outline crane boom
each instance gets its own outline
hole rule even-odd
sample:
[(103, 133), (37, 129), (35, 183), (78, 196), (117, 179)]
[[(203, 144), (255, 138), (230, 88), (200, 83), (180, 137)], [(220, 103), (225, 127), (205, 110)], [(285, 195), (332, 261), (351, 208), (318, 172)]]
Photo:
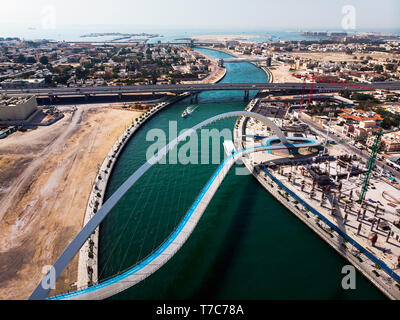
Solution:
[(382, 129), (380, 129), (376, 136), (370, 157), (368, 162), (367, 169), (364, 180), (360, 195), (359, 202), (362, 203), (362, 202), (365, 198), (368, 188), (370, 178), (376, 158), (378, 151), (381, 138), (381, 137), (383, 133)]

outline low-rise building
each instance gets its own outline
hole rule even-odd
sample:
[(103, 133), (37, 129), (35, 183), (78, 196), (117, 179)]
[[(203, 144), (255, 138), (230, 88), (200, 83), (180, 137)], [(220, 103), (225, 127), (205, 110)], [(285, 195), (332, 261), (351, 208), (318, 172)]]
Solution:
[(362, 122), (369, 121), (375, 121), (376, 126), (379, 126), (382, 120), (384, 119), (379, 115), (372, 111), (366, 111), (359, 109), (360, 110), (350, 109), (343, 109), (343, 113), (340, 113), (338, 116), (339, 119), (344, 121), (349, 122), (357, 123), (358, 125)]
[(374, 128), (378, 127), (376, 125), (376, 121), (374, 120), (363, 120), (365, 121), (360, 121), (359, 126), (360, 128), (365, 129), (370, 128)]
[(400, 133), (398, 132), (392, 132), (390, 133), (384, 134), (381, 139), (381, 144), (385, 152), (396, 152), (400, 151)]
[(37, 103), (35, 95), (30, 97), (4, 97), (0, 99), (0, 121), (21, 121), (25, 120), (33, 113), (37, 110)]
[(390, 104), (392, 105), (387, 105), (383, 107), (385, 110), (391, 113), (399, 115), (400, 113), (400, 105), (398, 104)]
[(45, 81), (42, 77), (42, 79), (8, 79), (0, 83), (3, 90), (12, 89), (35, 89), (45, 87)]

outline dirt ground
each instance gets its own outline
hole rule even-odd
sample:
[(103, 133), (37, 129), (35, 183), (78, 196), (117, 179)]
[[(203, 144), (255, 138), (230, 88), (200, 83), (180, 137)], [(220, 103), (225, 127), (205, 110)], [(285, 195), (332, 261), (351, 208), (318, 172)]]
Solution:
[[(372, 60), (385, 61), (387, 58), (392, 59), (399, 59), (400, 55), (391, 53), (380, 52), (366, 53), (356, 53), (352, 55), (347, 54), (344, 52), (300, 52), (294, 52), (289, 54), (290, 56), (295, 57), (299, 57), (305, 59), (311, 59), (317, 61), (324, 61), (328, 62), (330, 61), (337, 62), (341, 62), (345, 61), (350, 62), (355, 62), (359, 61), (362, 56), (365, 60), (368, 55), (374, 59)], [(353, 59), (356, 55), (357, 59)]]
[[(315, 61), (336, 62), (341, 62), (345, 61), (350, 62), (356, 62), (361, 61), (360, 58), (370, 56), (377, 61), (384, 61), (388, 58), (393, 59), (399, 59), (400, 55), (394, 54), (385, 53), (377, 52), (365, 54), (357, 53), (358, 54), (349, 55), (343, 52), (327, 52), (323, 53), (319, 52), (295, 52), (287, 54), (294, 58), (298, 57), (304, 59), (311, 59)], [(292, 76), (293, 71), (290, 71), (290, 64), (281, 64), (279, 65), (275, 64), (269, 68), (273, 75), (275, 83), (296, 82), (301, 82), (301, 80)], [(354, 59), (355, 56), (358, 59)]]
[(295, 72), (288, 70), (290, 69), (290, 65), (286, 64), (282, 64), (278, 65), (274, 64), (273, 66), (268, 68), (271, 72), (273, 75), (273, 82), (276, 83), (293, 83), (302, 82), (301, 79), (291, 76)]
[[(42, 269), (45, 265), (52, 265), (68, 244), (82, 227), (86, 207), (92, 184), (97, 172), (97, 164), (102, 162), (115, 141), (132, 121), (140, 114), (139, 112), (102, 108), (98, 105), (81, 105), (75, 111), (70, 107), (61, 108), (65, 113), (65, 117), (53, 125), (26, 132), (16, 132), (0, 142), (0, 299), (26, 299), (43, 276)], [(77, 280), (77, 264), (75, 263), (64, 272), (62, 283), (71, 284)]]

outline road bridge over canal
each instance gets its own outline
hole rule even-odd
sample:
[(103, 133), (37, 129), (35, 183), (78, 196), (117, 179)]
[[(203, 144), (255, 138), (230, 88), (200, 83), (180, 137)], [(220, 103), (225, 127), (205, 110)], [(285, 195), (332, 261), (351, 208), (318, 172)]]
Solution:
[[(35, 95), (39, 98), (74, 97), (106, 96), (115, 95), (121, 97), (121, 95), (151, 93), (181, 93), (185, 92), (196, 93), (203, 91), (217, 91), (232, 90), (248, 92), (252, 90), (260, 91), (261, 90), (301, 91), (310, 89), (311, 84), (306, 84), (303, 90), (303, 83), (215, 83), (211, 84), (181, 84), (159, 85), (109, 86), (72, 87), (56, 88), (24, 89), (20, 89), (0, 90), (0, 95), (17, 96), (26, 96)], [(371, 91), (381, 89), (396, 91), (400, 89), (400, 81), (392, 82), (376, 82), (372, 84), (364, 84), (360, 87), (353, 84), (339, 83), (315, 83), (313, 89), (315, 93), (324, 92), (338, 92), (345, 89), (353, 91)]]

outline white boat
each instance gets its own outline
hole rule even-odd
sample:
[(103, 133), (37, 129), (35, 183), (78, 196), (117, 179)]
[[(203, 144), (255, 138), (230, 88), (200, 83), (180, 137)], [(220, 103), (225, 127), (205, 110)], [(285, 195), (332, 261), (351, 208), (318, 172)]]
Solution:
[(236, 152), (235, 146), (231, 140), (224, 140), (223, 145), (225, 153), (228, 156), (230, 156)]
[(182, 118), (186, 118), (192, 114), (198, 107), (199, 106), (193, 105), (189, 106), (184, 110), (184, 111), (181, 116)]

